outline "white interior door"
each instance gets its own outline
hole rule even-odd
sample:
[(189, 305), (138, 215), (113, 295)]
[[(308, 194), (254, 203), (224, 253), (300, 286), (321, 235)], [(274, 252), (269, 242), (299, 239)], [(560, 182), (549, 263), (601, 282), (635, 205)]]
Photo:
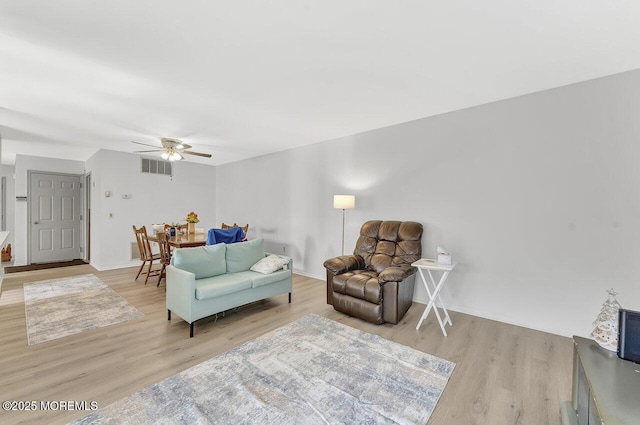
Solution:
[(30, 175), (30, 263), (40, 263), (66, 261), (81, 258), (80, 251), (81, 229), (81, 183), (80, 176), (74, 175), (52, 174), (33, 172)]

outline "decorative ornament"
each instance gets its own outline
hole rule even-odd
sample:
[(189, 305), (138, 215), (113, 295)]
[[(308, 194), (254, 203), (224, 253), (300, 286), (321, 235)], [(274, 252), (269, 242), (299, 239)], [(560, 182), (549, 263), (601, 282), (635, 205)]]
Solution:
[(617, 293), (612, 289), (607, 291), (609, 295), (607, 299), (603, 304), (601, 310), (593, 324), (595, 328), (590, 335), (601, 347), (611, 351), (617, 351), (618, 339), (618, 322), (619, 310), (621, 307), (616, 298)]

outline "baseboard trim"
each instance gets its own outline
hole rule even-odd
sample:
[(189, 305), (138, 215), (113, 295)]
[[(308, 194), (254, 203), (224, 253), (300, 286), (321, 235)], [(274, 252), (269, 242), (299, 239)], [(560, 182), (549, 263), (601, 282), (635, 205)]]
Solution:
[(310, 273), (305, 272), (294, 268), (293, 271), (293, 273), (307, 277), (316, 279), (320, 280), (325, 281), (326, 277), (327, 276), (320, 276)]
[[(529, 324), (514, 320), (510, 317), (503, 316), (498, 314), (492, 314), (459, 306), (453, 304), (451, 305), (446, 305), (448, 310), (496, 321), (512, 325), (552, 334), (571, 338), (574, 334), (568, 334), (560, 330), (541, 327), (532, 326)], [(326, 282), (326, 276), (319, 276), (312, 273), (305, 272), (294, 268), (294, 273), (307, 277), (316, 279)], [(427, 306), (428, 300), (418, 299), (414, 297), (412, 302), (421, 304), (423, 309)]]
[[(453, 305), (447, 306), (448, 310), (496, 321), (512, 325), (566, 337), (572, 337), (572, 334), (568, 334), (557, 329), (550, 329), (542, 327), (538, 327), (515, 320), (509, 317), (502, 316), (498, 314), (489, 314), (473, 309)], [(91, 263), (93, 267), (100, 271), (102, 271), (139, 266), (140, 262), (138, 261), (133, 261), (129, 264), (105, 267), (101, 267), (97, 264)], [(293, 273), (303, 276), (319, 280), (324, 282), (326, 277), (307, 272), (294, 268)], [(415, 298), (413, 298), (413, 302), (426, 306), (427, 301)]]
[(3, 268), (6, 274), (28, 271), (41, 270), (55, 268), (66, 267), (86, 264), (85, 260), (77, 259), (78, 260), (73, 260), (57, 262), (37, 264), (24, 265), (16, 266), (7, 266)]
[[(534, 326), (515, 320), (510, 317), (502, 316), (498, 314), (489, 314), (473, 309), (471, 309), (454, 305), (446, 305), (448, 311), (452, 311), (499, 322), (538, 331), (571, 338), (574, 334), (568, 334), (557, 329), (552, 329)], [(426, 307), (427, 302), (413, 298), (413, 301)]]

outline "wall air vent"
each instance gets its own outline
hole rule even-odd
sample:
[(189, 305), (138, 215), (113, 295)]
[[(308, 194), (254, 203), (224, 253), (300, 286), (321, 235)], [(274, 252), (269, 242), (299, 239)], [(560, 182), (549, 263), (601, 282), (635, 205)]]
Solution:
[(164, 175), (172, 176), (172, 163), (168, 161), (161, 160), (148, 158), (141, 158), (141, 172), (146, 173)]

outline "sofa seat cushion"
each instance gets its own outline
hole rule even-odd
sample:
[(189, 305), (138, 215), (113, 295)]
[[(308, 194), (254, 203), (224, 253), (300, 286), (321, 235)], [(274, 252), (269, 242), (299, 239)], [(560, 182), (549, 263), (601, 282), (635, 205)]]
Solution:
[(195, 274), (195, 279), (201, 279), (224, 274), (226, 273), (226, 260), (225, 258), (226, 248), (225, 244), (208, 246), (188, 248), (180, 248), (174, 249), (171, 260), (171, 264), (178, 268)]
[(231, 244), (226, 245), (226, 268), (228, 273), (234, 273), (249, 270), (251, 267), (265, 256), (263, 248), (263, 239), (256, 239), (250, 241)]
[(237, 274), (225, 274), (204, 279), (196, 280), (196, 299), (203, 300), (214, 298), (252, 288), (252, 281), (245, 276), (241, 276)]
[(262, 274), (257, 272), (251, 271), (240, 272), (233, 274), (244, 278), (251, 279), (252, 283), (252, 288), (255, 288), (284, 280), (292, 277), (291, 270), (280, 270), (269, 274)]
[(368, 270), (353, 270), (333, 277), (332, 286), (334, 292), (347, 295), (373, 303), (378, 304), (382, 302), (382, 289), (380, 285), (377, 272)]

